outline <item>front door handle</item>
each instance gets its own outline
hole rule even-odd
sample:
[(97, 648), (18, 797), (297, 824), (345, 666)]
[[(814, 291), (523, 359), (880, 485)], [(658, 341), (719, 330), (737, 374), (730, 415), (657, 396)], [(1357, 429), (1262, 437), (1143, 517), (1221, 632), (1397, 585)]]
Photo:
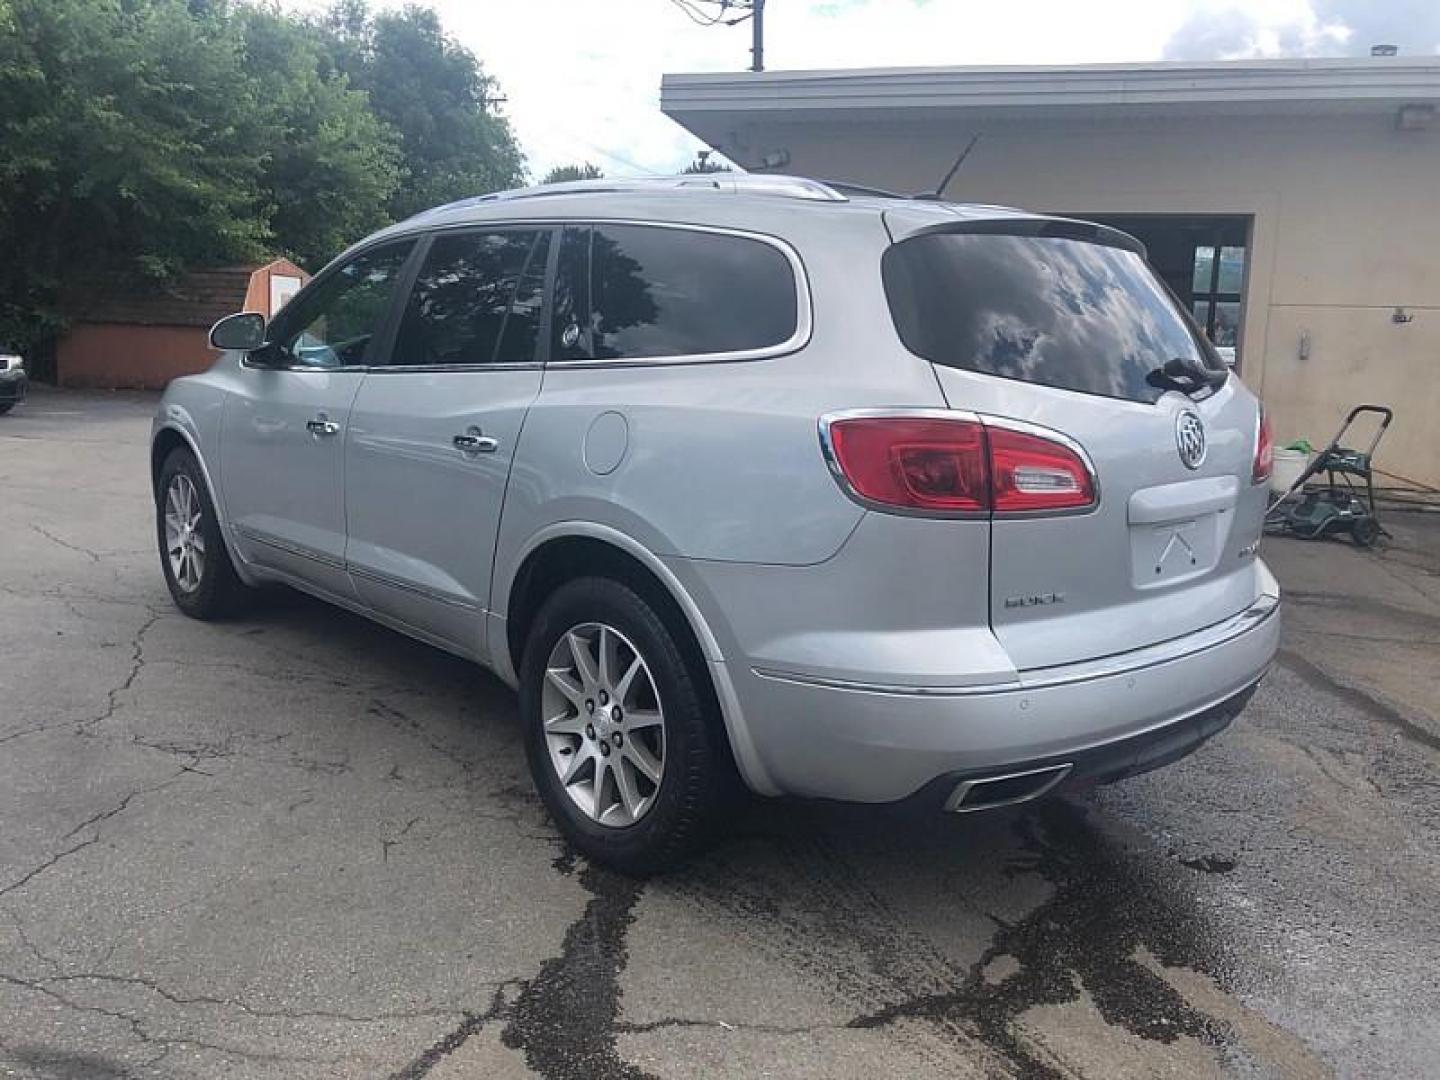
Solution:
[(328, 419), (325, 414), (321, 413), (314, 418), (306, 422), (306, 430), (315, 436), (332, 436), (340, 432), (340, 425)]
[(499, 449), (499, 439), (484, 435), (478, 427), (471, 427), (463, 434), (457, 434), (452, 438), (453, 445), (467, 454), (493, 453)]

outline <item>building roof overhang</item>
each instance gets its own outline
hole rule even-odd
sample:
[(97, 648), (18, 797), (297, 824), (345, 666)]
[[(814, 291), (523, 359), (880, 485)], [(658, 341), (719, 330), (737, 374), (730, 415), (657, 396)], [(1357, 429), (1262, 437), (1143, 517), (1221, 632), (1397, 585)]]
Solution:
[(661, 87), (661, 111), (706, 140), (742, 124), (960, 120), (980, 118), (1037, 119), (1089, 116), (1096, 119), (1159, 116), (1333, 115), (1343, 113), (1395, 114), (1403, 106), (1440, 106), (1440, 56), (1090, 65), (1066, 67), (1004, 66), (858, 69), (665, 75)]

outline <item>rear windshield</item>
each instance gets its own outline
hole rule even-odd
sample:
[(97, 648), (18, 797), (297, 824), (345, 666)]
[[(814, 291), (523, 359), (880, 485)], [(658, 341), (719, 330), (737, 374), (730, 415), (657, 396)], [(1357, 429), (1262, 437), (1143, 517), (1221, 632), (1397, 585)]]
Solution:
[(988, 234), (938, 233), (913, 237), (887, 249), (882, 264), (884, 284), (894, 323), (906, 347), (933, 363), (1057, 388), (1150, 403), (1165, 391), (1146, 380), (1149, 373), (1176, 357), (1214, 370), (1220, 362), (1204, 351), (1176, 302), (1139, 254), (1125, 249), (1067, 238)]

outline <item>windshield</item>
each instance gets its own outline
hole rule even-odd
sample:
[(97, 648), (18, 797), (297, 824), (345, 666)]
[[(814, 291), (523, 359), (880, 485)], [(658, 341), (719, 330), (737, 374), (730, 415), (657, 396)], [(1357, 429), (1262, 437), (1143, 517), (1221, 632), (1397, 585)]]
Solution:
[(1058, 388), (1142, 402), (1155, 402), (1166, 390), (1152, 374), (1172, 361), (1212, 372), (1224, 372), (1223, 362), (1204, 346), (1182, 310), (1139, 254), (1125, 249), (1070, 238), (976, 233), (931, 233), (905, 240), (887, 249), (881, 265), (887, 297), (899, 335), (909, 350), (937, 364)]

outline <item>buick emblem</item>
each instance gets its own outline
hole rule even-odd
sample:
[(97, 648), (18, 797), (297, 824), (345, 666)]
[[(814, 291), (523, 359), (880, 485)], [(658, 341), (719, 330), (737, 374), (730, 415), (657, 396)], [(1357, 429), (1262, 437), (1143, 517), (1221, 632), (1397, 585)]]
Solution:
[(1198, 469), (1205, 459), (1207, 448), (1207, 442), (1203, 422), (1198, 414), (1192, 410), (1186, 409), (1179, 414), (1176, 421), (1176, 440), (1179, 457), (1183, 464), (1190, 470)]

